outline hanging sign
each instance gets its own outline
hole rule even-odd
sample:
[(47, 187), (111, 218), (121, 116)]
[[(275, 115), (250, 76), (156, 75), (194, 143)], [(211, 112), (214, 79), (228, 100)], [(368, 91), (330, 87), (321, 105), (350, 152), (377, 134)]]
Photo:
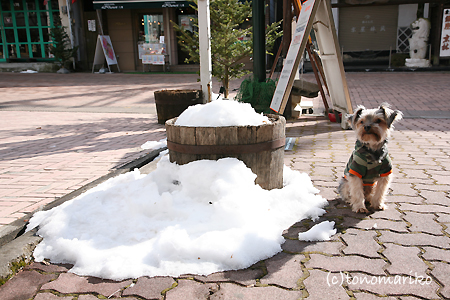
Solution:
[[(353, 112), (338, 42), (333, 18), (332, 16), (330, 0), (307, 0), (302, 6), (296, 27), (280, 77), (271, 104), (270, 108), (276, 112), (283, 113), (292, 89), (293, 84), (300, 60), (305, 50), (308, 38), (313, 26), (319, 50), (325, 77), (328, 87), (332, 104), (334, 109), (344, 113), (351, 113)], [(342, 125), (343, 129), (347, 127), (343, 122)]]
[(450, 9), (444, 9), (443, 14), (442, 28), (441, 35), (441, 41), (440, 56), (442, 57), (446, 57), (450, 56)]

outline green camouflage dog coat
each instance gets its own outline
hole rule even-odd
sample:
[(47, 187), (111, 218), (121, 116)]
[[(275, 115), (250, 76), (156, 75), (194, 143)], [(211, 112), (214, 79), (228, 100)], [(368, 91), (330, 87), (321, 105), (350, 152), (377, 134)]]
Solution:
[(375, 152), (367, 148), (364, 144), (359, 141), (356, 141), (355, 148), (348, 162), (344, 174), (346, 179), (348, 175), (353, 175), (363, 179), (363, 186), (373, 186), (376, 178), (385, 177), (392, 173), (392, 164), (388, 154), (386, 144), (380, 150)]

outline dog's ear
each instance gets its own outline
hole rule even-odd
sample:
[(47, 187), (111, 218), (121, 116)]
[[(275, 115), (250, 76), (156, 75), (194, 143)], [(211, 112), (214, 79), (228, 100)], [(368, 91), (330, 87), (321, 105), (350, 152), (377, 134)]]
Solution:
[(393, 111), (395, 110), (390, 109), (390, 105), (387, 103), (382, 103), (379, 107), (377, 113), (381, 114), (385, 120), (388, 127), (390, 129), (393, 123), (402, 119), (402, 112), (398, 110)]
[(392, 128), (391, 127), (393, 123), (398, 121), (402, 119), (403, 113), (401, 111), (397, 110), (393, 111), (392, 112), (387, 118), (387, 124), (388, 128)]
[(360, 118), (362, 111), (365, 110), (365, 107), (360, 105), (360, 106), (357, 107), (356, 111), (352, 114), (347, 116), (347, 121), (353, 129), (354, 128), (356, 123)]
[(377, 113), (377, 114), (381, 114), (386, 121), (389, 113), (393, 111), (389, 109), (389, 104), (385, 103), (382, 103), (379, 107)]

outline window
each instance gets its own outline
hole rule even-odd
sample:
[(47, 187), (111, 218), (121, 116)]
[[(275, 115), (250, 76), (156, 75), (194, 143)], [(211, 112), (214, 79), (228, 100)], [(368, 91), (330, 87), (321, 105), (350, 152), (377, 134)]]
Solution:
[(142, 15), (140, 28), (139, 33), (139, 41), (142, 41), (146, 43), (160, 43), (162, 37), (164, 37), (163, 16), (161, 15)]
[(34, 59), (41, 60), (50, 59), (47, 47), (50, 42), (49, 35), (51, 24), (53, 24), (54, 14), (59, 14), (58, 0), (49, 0), (45, 6), (43, 0), (2, 0), (0, 10), (0, 61), (6, 61), (7, 59), (16, 60), (21, 60)]

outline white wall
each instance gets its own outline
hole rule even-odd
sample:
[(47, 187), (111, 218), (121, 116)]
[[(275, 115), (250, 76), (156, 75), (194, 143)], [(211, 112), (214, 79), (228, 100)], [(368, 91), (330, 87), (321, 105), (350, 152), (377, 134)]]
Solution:
[[(66, 0), (59, 0), (58, 3), (60, 14), (62, 25), (65, 27), (68, 27), (69, 25), (68, 16), (67, 12), (65, 13), (62, 12), (62, 7), (66, 7)], [(69, 33), (67, 28), (66, 28), (68, 35)], [(68, 2), (70, 2), (69, 6), (71, 3), (71, 1)]]
[(399, 5), (398, 16), (398, 27), (409, 27), (417, 18), (417, 14), (418, 4), (407, 4), (403, 5)]

